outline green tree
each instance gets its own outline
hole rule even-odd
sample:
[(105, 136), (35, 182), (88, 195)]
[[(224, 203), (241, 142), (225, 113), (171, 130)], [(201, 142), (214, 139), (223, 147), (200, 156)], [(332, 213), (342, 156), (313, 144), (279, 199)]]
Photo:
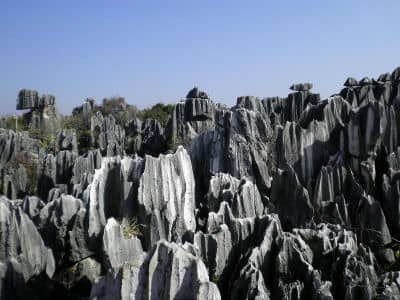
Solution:
[(150, 108), (142, 110), (138, 113), (138, 117), (142, 120), (149, 118), (154, 119), (160, 122), (160, 124), (164, 127), (166, 126), (170, 115), (172, 111), (174, 106), (170, 104), (156, 103), (158, 104), (156, 104)]

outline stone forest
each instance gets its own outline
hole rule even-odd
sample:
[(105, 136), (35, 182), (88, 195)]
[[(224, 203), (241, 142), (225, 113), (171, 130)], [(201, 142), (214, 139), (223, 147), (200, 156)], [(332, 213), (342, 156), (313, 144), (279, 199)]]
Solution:
[(87, 99), (69, 115), (58, 113), (56, 97), (27, 89), (16, 91), (16, 107), (22, 114), (0, 118), (0, 298), (5, 300), (74, 299), (110, 300), (115, 299), (308, 299), (317, 300), (340, 299), (400, 299), (400, 68), (373, 78), (348, 78), (339, 92), (323, 100), (310, 83), (293, 84), (287, 97), (238, 97), (232, 107), (218, 103), (207, 93), (194, 86), (184, 98), (173, 105), (160, 103), (141, 111), (121, 97), (108, 98), (98, 103), (93, 99)]

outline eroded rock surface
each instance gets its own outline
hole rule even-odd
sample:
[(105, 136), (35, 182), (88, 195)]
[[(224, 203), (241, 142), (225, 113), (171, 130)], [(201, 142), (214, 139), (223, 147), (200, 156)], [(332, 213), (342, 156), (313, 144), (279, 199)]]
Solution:
[[(185, 98), (174, 106), (167, 123), (151, 119), (140, 120), (133, 114), (125, 121), (105, 112), (90, 98), (73, 111), (73, 118), (82, 118), (80, 130), (56, 128), (59, 120), (55, 107), (55, 97), (30, 90), (21, 90), (17, 102), (18, 109), (28, 109), (29, 130), (52, 126), (53, 145), (41, 137), (31, 138), (28, 132), (0, 129), (0, 299), (243, 299), (318, 299), (375, 300), (400, 298), (399, 252), (400, 226), (400, 68), (377, 77), (347, 78), (341, 91), (322, 101), (310, 83), (294, 84), (286, 97), (239, 96), (234, 106), (215, 103), (208, 94), (196, 87), (190, 90)], [(125, 102), (116, 109), (127, 109)]]

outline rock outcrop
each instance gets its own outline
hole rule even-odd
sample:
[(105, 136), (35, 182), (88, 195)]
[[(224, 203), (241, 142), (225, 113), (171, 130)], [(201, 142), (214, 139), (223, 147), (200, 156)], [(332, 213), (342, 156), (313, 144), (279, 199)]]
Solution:
[(45, 95), (39, 96), (38, 91), (32, 90), (23, 89), (19, 92), (16, 106), (17, 110), (24, 110), (29, 109), (30, 111), (24, 114), (25, 123), (31, 128), (44, 131), (55, 134), (60, 127), (61, 121), (61, 115), (57, 111), (55, 105), (55, 96), (51, 95)]
[(125, 131), (121, 126), (117, 124), (113, 116), (109, 115), (104, 118), (101, 112), (97, 112), (95, 116), (92, 116), (91, 121), (91, 135), (92, 147), (99, 148), (103, 156), (104, 155), (111, 156), (122, 155), (124, 151), (125, 135)]
[(121, 271), (116, 277), (103, 278), (93, 287), (91, 295), (91, 299), (130, 299), (134, 298), (143, 299), (208, 299), (216, 300), (221, 299), (217, 286), (209, 280), (206, 267), (199, 257), (195, 256), (191, 251), (182, 246), (164, 241), (159, 241), (152, 250), (142, 262), (138, 264), (126, 264)]
[(52, 250), (46, 247), (39, 233), (31, 219), (25, 214), (21, 208), (16, 205), (10, 200), (3, 196), (0, 196), (0, 226), (1, 230), (0, 239), (0, 258), (2, 273), (2, 282), (0, 294), (7, 299), (13, 299), (13, 297), (21, 297), (26, 293), (28, 289), (26, 285), (29, 280), (39, 276), (52, 277), (55, 270), (55, 263)]
[(194, 232), (196, 227), (195, 214), (195, 183), (189, 155), (183, 147), (178, 147), (177, 151), (173, 154), (161, 155), (157, 158), (146, 156), (144, 163), (144, 169), (139, 181), (139, 185), (137, 193), (137, 217), (140, 224), (144, 224), (143, 233), (144, 246), (147, 249), (156, 243), (160, 239), (177, 242), (183, 242), (185, 238), (190, 239)]

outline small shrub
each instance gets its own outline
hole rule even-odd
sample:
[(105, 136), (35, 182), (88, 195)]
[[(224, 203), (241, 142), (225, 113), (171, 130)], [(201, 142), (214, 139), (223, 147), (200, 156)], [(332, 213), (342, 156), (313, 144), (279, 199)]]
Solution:
[(122, 126), (126, 126), (128, 122), (137, 116), (138, 110), (136, 106), (132, 105), (126, 103), (125, 98), (118, 96), (114, 96), (112, 97), (103, 99), (103, 103), (100, 110), (104, 116), (111, 115), (113, 116), (117, 124)]
[(139, 224), (137, 218), (132, 218), (131, 220), (126, 223), (123, 227), (123, 234), (125, 239), (129, 239), (133, 237), (142, 237), (143, 235), (141, 231), (141, 228), (145, 226), (143, 224)]
[(211, 280), (213, 282), (216, 284), (218, 284), (219, 280), (220, 280), (220, 276), (216, 275), (217, 274), (213, 274)]
[(171, 137), (167, 143), (167, 149), (172, 151), (176, 151), (178, 147), (178, 146), (182, 144), (182, 141), (180, 137)]
[(53, 135), (47, 132), (40, 129), (34, 128), (29, 128), (28, 130), (29, 136), (33, 138), (38, 140), (40, 144), (40, 146), (48, 151), (54, 151), (55, 147), (55, 140)]
[(138, 117), (142, 120), (149, 118), (154, 119), (160, 122), (160, 124), (164, 127), (166, 126), (170, 115), (172, 111), (174, 106), (170, 104), (156, 103), (158, 104), (156, 104), (150, 108), (142, 110), (138, 113)]

